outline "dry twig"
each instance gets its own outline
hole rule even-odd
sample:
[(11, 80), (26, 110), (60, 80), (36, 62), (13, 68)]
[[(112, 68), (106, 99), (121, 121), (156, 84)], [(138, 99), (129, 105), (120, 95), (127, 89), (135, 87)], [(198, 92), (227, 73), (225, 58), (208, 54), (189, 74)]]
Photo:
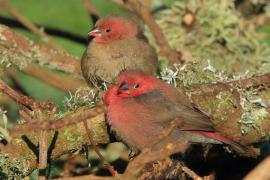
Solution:
[(83, 2), (84, 7), (88, 13), (91, 18), (92, 18), (93, 22), (96, 22), (97, 21), (99, 17), (97, 12), (93, 5), (90, 3), (90, 0), (82, 0)]
[(29, 123), (34, 121), (30, 115), (28, 115), (30, 114), (25, 111), (27, 110), (20, 110), (19, 113), (22, 118), (28, 123)]
[(90, 109), (84, 110), (84, 112), (79, 114), (75, 116), (69, 116), (55, 120), (46, 121), (40, 120), (36, 120), (33, 122), (17, 126), (10, 131), (10, 135), (15, 138), (16, 137), (22, 133), (27, 133), (28, 131), (35, 132), (39, 132), (43, 130), (57, 130), (61, 128), (69, 126), (74, 124), (79, 123), (90, 118), (92, 118), (103, 113), (104, 112), (104, 108), (102, 105), (98, 105), (100, 106), (96, 106), (94, 109)]
[[(37, 62), (43, 65), (47, 65), (50, 67), (69, 73), (73, 73), (73, 75), (81, 75), (80, 61), (68, 54), (61, 51), (58, 51), (49, 47), (45, 44), (41, 45), (35, 43), (24, 36), (14, 31), (8, 27), (0, 24), (1, 33), (0, 31), (1, 36), (0, 43), (0, 54), (3, 54), (8, 61), (15, 65), (23, 63), (27, 65), (28, 62)], [(25, 67), (18, 67), (23, 69)]]
[(39, 180), (45, 180), (46, 178), (46, 173), (47, 161), (48, 157), (47, 156), (48, 152), (47, 147), (47, 136), (48, 134), (46, 130), (42, 131), (41, 131), (39, 135)]
[(83, 123), (86, 131), (86, 135), (88, 139), (94, 150), (99, 157), (101, 161), (102, 161), (104, 165), (112, 175), (113, 176), (117, 176), (118, 174), (118, 173), (110, 164), (103, 156), (100, 152), (97, 146), (96, 147), (96, 143), (93, 139), (91, 133), (88, 128), (87, 122), (84, 119)]
[(244, 180), (256, 180), (254, 179), (261, 180), (268, 180), (270, 179), (270, 175), (269, 171), (270, 167), (270, 158), (269, 156), (266, 158), (257, 166), (250, 172), (244, 177)]
[(0, 89), (1, 91), (9, 96), (19, 104), (23, 105), (31, 109), (32, 110), (40, 108), (43, 109), (50, 109), (52, 106), (52, 104), (47, 102), (39, 102), (35, 101), (30, 97), (22, 95), (17, 92), (11, 88), (1, 79), (0, 80)]
[(47, 162), (48, 156), (47, 158), (48, 152), (47, 141), (47, 137), (48, 135), (47, 130), (44, 130), (39, 133), (39, 180), (45, 180), (46, 178), (46, 172)]
[(203, 180), (203, 178), (201, 177), (192, 170), (186, 166), (185, 166), (181, 164), (181, 169), (187, 174), (194, 180)]

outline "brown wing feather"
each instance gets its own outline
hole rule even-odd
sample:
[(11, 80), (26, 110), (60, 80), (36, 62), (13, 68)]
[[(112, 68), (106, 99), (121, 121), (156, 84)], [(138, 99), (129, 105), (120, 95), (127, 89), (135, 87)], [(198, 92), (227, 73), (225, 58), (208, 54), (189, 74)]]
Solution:
[(137, 103), (142, 104), (145, 108), (143, 111), (147, 112), (149, 117), (155, 122), (160, 124), (160, 125), (164, 126), (168, 124), (168, 121), (176, 120), (177, 123), (178, 122), (180, 130), (196, 130), (213, 131), (213, 129), (211, 121), (209, 117), (203, 113), (189, 106), (184, 105), (179, 102), (175, 102), (164, 96), (163, 96), (161, 92), (157, 90), (156, 90), (149, 93), (136, 97), (136, 99)]

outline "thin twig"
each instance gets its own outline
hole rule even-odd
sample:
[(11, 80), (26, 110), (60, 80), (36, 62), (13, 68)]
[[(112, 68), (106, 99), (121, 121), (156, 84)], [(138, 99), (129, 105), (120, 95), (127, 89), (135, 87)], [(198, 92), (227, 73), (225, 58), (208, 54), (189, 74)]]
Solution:
[(31, 31), (39, 36), (51, 47), (55, 49), (62, 50), (64, 49), (62, 48), (53, 41), (45, 32), (41, 30), (37, 27), (28, 19), (24, 16), (17, 10), (10, 5), (6, 0), (0, 0), (0, 6), (16, 18), (20, 22)]
[[(47, 161), (48, 157), (47, 156), (48, 152), (47, 141), (47, 136), (48, 134), (46, 130), (44, 130), (39, 133), (38, 141), (39, 143), (39, 180), (46, 180), (46, 173)], [(38, 118), (42, 120), (43, 118), (42, 112), (39, 110), (36, 111)]]
[(269, 174), (270, 166), (270, 156), (269, 156), (266, 158), (257, 166), (250, 172), (244, 177), (244, 180), (252, 180), (256, 179), (261, 180), (269, 180), (270, 178), (270, 172)]
[(121, 0), (113, 0), (111, 1), (120, 7), (126, 9), (130, 11), (133, 11), (133, 9), (127, 4), (123, 2), (125, 1)]
[(255, 25), (254, 24), (258, 27), (265, 25), (270, 23), (270, 16), (268, 15), (258, 15), (257, 13), (257, 15), (250, 19), (249, 19), (245, 21), (249, 24)]
[(99, 17), (97, 11), (94, 7), (90, 2), (90, 0), (81, 0), (83, 1), (83, 5), (86, 10), (91, 18), (92, 18), (93, 22), (96, 22), (97, 21)]
[(19, 113), (20, 115), (27, 123), (34, 122), (34, 121), (30, 115), (24, 110), (20, 110)]
[(181, 169), (187, 174), (194, 180), (203, 180), (203, 178), (195, 173), (194, 171), (187, 167), (182, 164), (181, 165)]
[(86, 175), (78, 176), (68, 177), (53, 179), (56, 180), (113, 180), (113, 179), (112, 177), (108, 177), (104, 176), (103, 177), (97, 176), (90, 174), (92, 175)]
[(19, 125), (18, 125), (14, 128), (10, 130), (10, 134), (12, 137), (16, 137), (16, 136), (21, 134), (22, 133), (26, 133), (30, 131), (33, 132), (39, 132), (43, 130), (55, 130), (72, 125), (83, 121), (90, 118), (96, 117), (96, 116), (101, 114), (104, 112), (104, 108), (103, 105), (99, 105), (92, 109), (87, 109), (83, 111), (79, 114), (75, 116), (71, 115), (66, 117), (55, 120), (45, 121), (40, 120), (36, 120), (33, 122), (25, 124)]
[(83, 121), (83, 122), (86, 132), (87, 137), (90, 143), (93, 147), (94, 150), (99, 157), (101, 161), (102, 161), (104, 165), (113, 176), (117, 176), (118, 174), (119, 173), (115, 170), (114, 169), (110, 164), (102, 155), (96, 145), (96, 144), (91, 135), (91, 133), (88, 128), (88, 126), (86, 120)]
[(0, 91), (1, 91), (9, 96), (18, 103), (27, 107), (31, 109), (32, 110), (40, 108), (43, 109), (48, 109), (52, 107), (53, 105), (51, 103), (45, 102), (39, 102), (35, 101), (30, 97), (22, 95), (14, 90), (10, 87), (1, 79), (0, 80)]
[(47, 156), (48, 152), (47, 145), (47, 136), (48, 134), (46, 130), (42, 131), (41, 131), (39, 135), (39, 180), (45, 180), (46, 178), (46, 173), (47, 161), (48, 157)]

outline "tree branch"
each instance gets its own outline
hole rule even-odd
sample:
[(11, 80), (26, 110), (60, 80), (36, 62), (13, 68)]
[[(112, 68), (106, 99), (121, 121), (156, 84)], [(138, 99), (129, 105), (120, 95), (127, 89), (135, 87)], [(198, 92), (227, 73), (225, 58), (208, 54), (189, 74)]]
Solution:
[(87, 87), (87, 84), (85, 80), (77, 78), (75, 78), (71, 75), (65, 74), (57, 74), (45, 68), (33, 63), (29, 64), (28, 65), (28, 66), (21, 71), (28, 75), (29, 75), (38, 79), (52, 86), (65, 91), (75, 92), (79, 87)]
[(17, 92), (11, 88), (1, 79), (0, 80), (0, 91), (1, 91), (11, 97), (13, 100), (19, 104), (23, 105), (31, 109), (32, 110), (40, 108), (43, 109), (50, 109), (53, 105), (51, 103), (45, 102), (39, 102), (35, 101), (30, 97), (22, 95)]
[[(249, 144), (259, 142), (267, 138), (267, 135), (270, 131), (270, 87), (270, 73), (259, 76), (254, 76), (250, 78), (233, 81), (225, 83), (207, 84), (195, 84), (188, 88), (188, 94), (190, 94), (193, 102), (206, 112), (211, 115), (213, 124), (218, 131), (234, 140), (243, 144)], [(246, 97), (246, 91), (253, 91), (253, 97)], [(253, 103), (252, 99), (259, 100)]]
[(28, 123), (24, 125), (19, 125), (14, 129), (10, 133), (13, 139), (8, 145), (0, 144), (0, 159), (6, 168), (1, 171), (6, 175), (18, 177), (23, 177), (27, 175), (37, 168), (38, 148), (38, 135), (41, 130), (48, 130), (47, 140), (49, 144), (48, 153), (50, 160), (53, 160), (60, 156), (69, 152), (70, 153), (81, 148), (85, 144), (90, 145), (84, 135), (84, 127), (82, 123), (83, 120), (87, 120), (88, 127), (93, 135), (94, 140), (99, 144), (110, 142), (107, 134), (107, 130), (104, 119), (103, 109), (99, 107), (92, 109), (82, 109), (72, 114), (63, 115), (65, 116), (59, 120), (49, 121), (39, 121), (32, 123)]
[(270, 158), (269, 156), (266, 158), (257, 166), (250, 172), (244, 177), (244, 180), (252, 180), (256, 179), (263, 180), (268, 180), (270, 179), (270, 175), (269, 171), (270, 167)]
[(34, 63), (36, 62), (65, 72), (72, 73), (79, 75), (81, 74), (80, 61), (66, 53), (49, 48), (47, 45), (39, 45), (9, 28), (9, 27), (0, 24), (0, 59), (10, 63), (16, 65), (21, 69), (24, 69), (30, 63)]
[[(3, 66), (6, 64), (10, 63), (16, 66), (20, 69), (25, 73), (41, 80), (48, 84), (60, 89), (73, 92), (77, 90), (78, 88), (83, 86), (87, 86), (86, 82), (82, 79), (81, 75), (80, 61), (69, 55), (65, 53), (51, 49), (45, 45), (40, 45), (36, 44), (32, 41), (21, 35), (15, 32), (6, 26), (0, 25), (0, 65)], [(46, 65), (52, 68), (69, 73), (72, 73), (72, 76), (64, 74), (60, 75), (47, 70), (44, 68), (42, 68), (35, 63)]]
[(92, 146), (94, 150), (99, 157), (101, 161), (102, 161), (104, 165), (112, 175), (113, 176), (119, 175), (118, 174), (118, 173), (103, 156), (99, 150), (96, 145), (96, 143), (93, 139), (88, 128), (87, 122), (85, 120), (83, 121), (86, 132), (86, 135), (89, 141), (89, 142)]

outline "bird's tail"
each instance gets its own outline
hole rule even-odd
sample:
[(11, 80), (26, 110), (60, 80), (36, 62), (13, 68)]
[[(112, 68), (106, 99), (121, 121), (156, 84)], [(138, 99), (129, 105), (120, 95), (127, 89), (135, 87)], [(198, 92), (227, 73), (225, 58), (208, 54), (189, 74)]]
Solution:
[(191, 132), (197, 133), (210, 138), (213, 139), (214, 139), (223, 143), (231, 145), (234, 150), (235, 150), (242, 155), (250, 157), (258, 157), (260, 153), (258, 149), (250, 146), (246, 146), (239, 143), (220, 134), (221, 133), (210, 131), (202, 131), (194, 130)]
[(252, 146), (246, 146), (234, 141), (230, 141), (232, 142), (228, 145), (231, 145), (232, 148), (240, 154), (244, 156), (256, 158), (260, 155), (260, 151), (259, 148), (256, 148)]

